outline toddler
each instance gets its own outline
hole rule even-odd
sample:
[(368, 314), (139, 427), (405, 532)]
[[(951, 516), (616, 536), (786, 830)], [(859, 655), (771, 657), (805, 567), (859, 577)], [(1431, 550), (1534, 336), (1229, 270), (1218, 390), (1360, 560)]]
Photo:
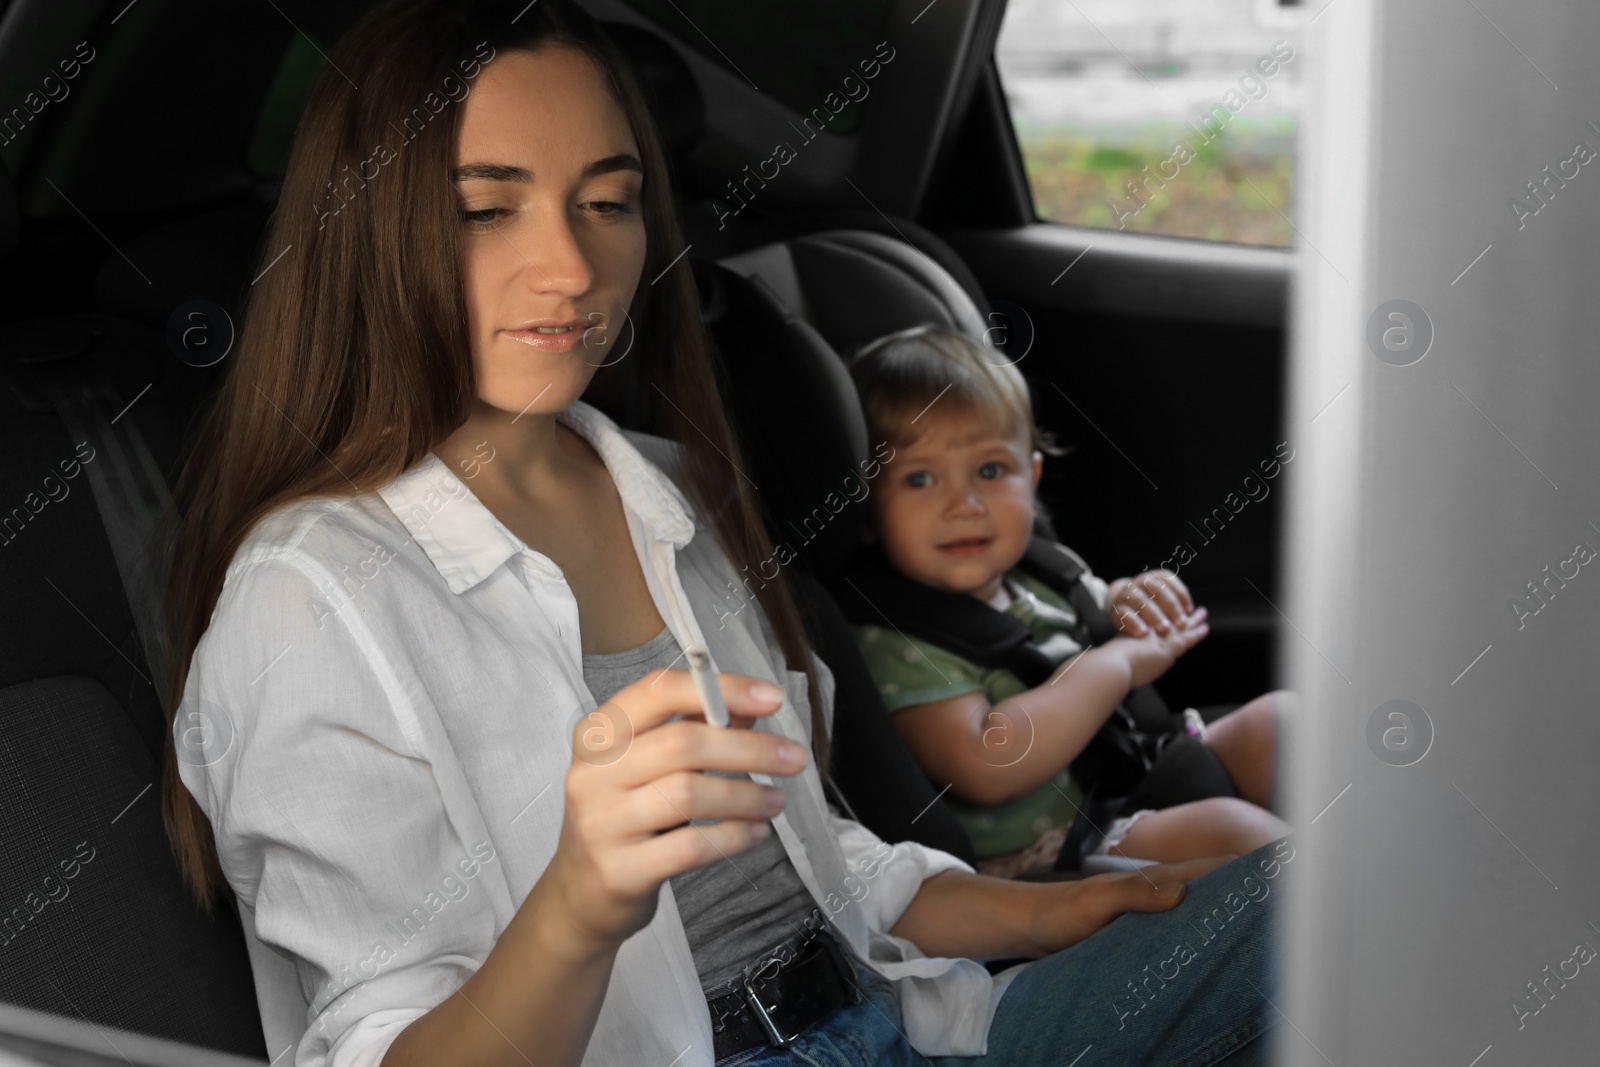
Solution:
[[(1035, 644), (1057, 664), (1046, 682), (1031, 688), (1006, 667), (986, 667), (893, 624), (857, 621), (856, 636), (894, 722), (921, 766), (938, 787), (973, 841), (982, 872), (1007, 877), (1054, 863), (1084, 796), (1070, 766), (1134, 689), (1154, 681), (1207, 634), (1206, 614), (1175, 574), (1160, 569), (1107, 584), (1086, 571), (1080, 581), (1116, 625), (1116, 635), (1095, 645), (1069, 599), (1018, 566), (1035, 535), (1036, 491), (1046, 451), (1059, 454), (1035, 425), (1026, 381), (1018, 370), (964, 335), (931, 325), (882, 337), (862, 350), (851, 367), (873, 440), (888, 441), (895, 449), (870, 500), (870, 533), (887, 566), (923, 586), (972, 597), (1027, 624)], [(1091, 853), (1112, 853), (1166, 862), (1250, 850), (1284, 836), (1290, 828), (1271, 812), (1279, 703), (1290, 694), (1268, 693), (1206, 725), (1192, 709), (1184, 713), (1191, 733), (1215, 754), (1236, 792), (1165, 806), (1160, 801), (1127, 811), (1109, 809)], [(1129, 800), (1163, 791), (1141, 789)]]

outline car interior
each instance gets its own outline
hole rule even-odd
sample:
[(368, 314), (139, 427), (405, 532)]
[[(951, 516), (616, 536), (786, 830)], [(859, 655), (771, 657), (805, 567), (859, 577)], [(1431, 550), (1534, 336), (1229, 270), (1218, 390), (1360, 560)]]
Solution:
[[(817, 652), (837, 678), (830, 799), (887, 840), (916, 840), (971, 860), (972, 845), (896, 732), (828, 586), (858, 546), (866, 505), (855, 499), (819, 524), (815, 510), (872, 451), (845, 361), (868, 339), (924, 321), (963, 331), (1015, 361), (1032, 384), (1039, 423), (1072, 448), (1047, 462), (1041, 491), (1056, 534), (1106, 579), (1158, 566), (1282, 440), (1289, 250), (1065, 225), (1037, 215), (994, 54), (1006, 0), (864, 0), (740, 5), (723, 1), (585, 0), (636, 67), (670, 150), (679, 215), (728, 402), (773, 536), (800, 550), (790, 572)], [(325, 51), (370, 5), (370, 0), (223, 5), (192, 0), (0, 0), (0, 100), (25, 96), (44, 60), (93, 45), (70, 95), (2, 132), (0, 188), (0, 573), (7, 654), (0, 662), (0, 918), (0, 1049), (47, 1063), (283, 1063), (264, 1043), (238, 917), (198, 914), (184, 893), (161, 827), (158, 764), (163, 740), (139, 564), (195, 423), (221, 380), (249, 287), (281, 250), (261, 247), (300, 104)], [(1265, 496), (1199, 552), (1182, 576), (1212, 617), (1206, 655), (1183, 660), (1160, 683), (1173, 707), (1234, 703), (1277, 686), (1279, 495)], [(870, 93), (819, 126), (807, 117), (860, 60), (878, 58)], [(82, 874), (37, 913), (20, 904), (66, 856)], [(775, 177), (749, 179), (778, 141), (799, 145)], [(42, 480), (76, 458), (85, 476), (42, 496)], [(606, 411), (628, 428), (627, 404)]]

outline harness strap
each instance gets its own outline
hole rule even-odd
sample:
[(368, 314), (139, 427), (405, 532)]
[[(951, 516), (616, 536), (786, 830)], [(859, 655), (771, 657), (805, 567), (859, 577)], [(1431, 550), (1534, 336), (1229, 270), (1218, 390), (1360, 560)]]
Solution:
[[(887, 624), (903, 634), (925, 640), (986, 668), (1007, 668), (1032, 689), (1047, 682), (1061, 662), (1034, 643), (1031, 627), (1011, 614), (997, 610), (969, 595), (939, 590), (919, 583), (895, 570), (877, 545), (862, 549), (834, 589), (842, 613), (853, 623)], [(1147, 686), (1134, 689), (1072, 764), (1071, 769), (1087, 789), (1098, 788), (1103, 795), (1123, 795), (1132, 790), (1160, 752), (1160, 739), (1181, 730), (1181, 719), (1171, 713), (1154, 689)], [(1075, 640), (1085, 648), (1115, 637), (1115, 627), (1081, 579), (1088, 569), (1082, 560), (1059, 543), (1037, 535), (1030, 541), (1022, 567), (1068, 599), (1080, 620)]]

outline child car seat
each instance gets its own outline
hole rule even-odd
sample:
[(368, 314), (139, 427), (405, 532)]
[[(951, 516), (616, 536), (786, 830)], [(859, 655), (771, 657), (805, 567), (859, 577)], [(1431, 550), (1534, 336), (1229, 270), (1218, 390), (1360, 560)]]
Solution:
[[(715, 343), (731, 411), (774, 541), (786, 545), (796, 560), (789, 567), (819, 654), (840, 679), (835, 700), (833, 778), (844, 799), (863, 823), (888, 840), (913, 839), (972, 860), (972, 844), (898, 734), (855, 643), (853, 630), (827, 587), (855, 560), (865, 519), (864, 505), (880, 465), (841, 352), (849, 352), (877, 335), (929, 320), (982, 339), (987, 328), (986, 302), (975, 281), (961, 282), (940, 264), (960, 259), (932, 234), (905, 220), (886, 220), (887, 228), (912, 235), (939, 260), (883, 233), (827, 228), (744, 251), (713, 264), (696, 263), (706, 322)], [(1087, 869), (1125, 869), (1141, 862), (1100, 856)]]

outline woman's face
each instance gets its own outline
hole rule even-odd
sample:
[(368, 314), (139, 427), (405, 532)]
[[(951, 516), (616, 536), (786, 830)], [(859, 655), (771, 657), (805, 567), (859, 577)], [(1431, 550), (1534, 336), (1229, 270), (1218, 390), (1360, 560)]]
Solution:
[(610, 359), (643, 268), (647, 237), (641, 210), (642, 171), (638, 150), (623, 109), (611, 97), (602, 69), (584, 53), (568, 46), (548, 45), (536, 51), (505, 51), (485, 68), (464, 102), (453, 175), (461, 200), (462, 269), (478, 397), (495, 408), (514, 413), (556, 413), (581, 396), (599, 365)]

